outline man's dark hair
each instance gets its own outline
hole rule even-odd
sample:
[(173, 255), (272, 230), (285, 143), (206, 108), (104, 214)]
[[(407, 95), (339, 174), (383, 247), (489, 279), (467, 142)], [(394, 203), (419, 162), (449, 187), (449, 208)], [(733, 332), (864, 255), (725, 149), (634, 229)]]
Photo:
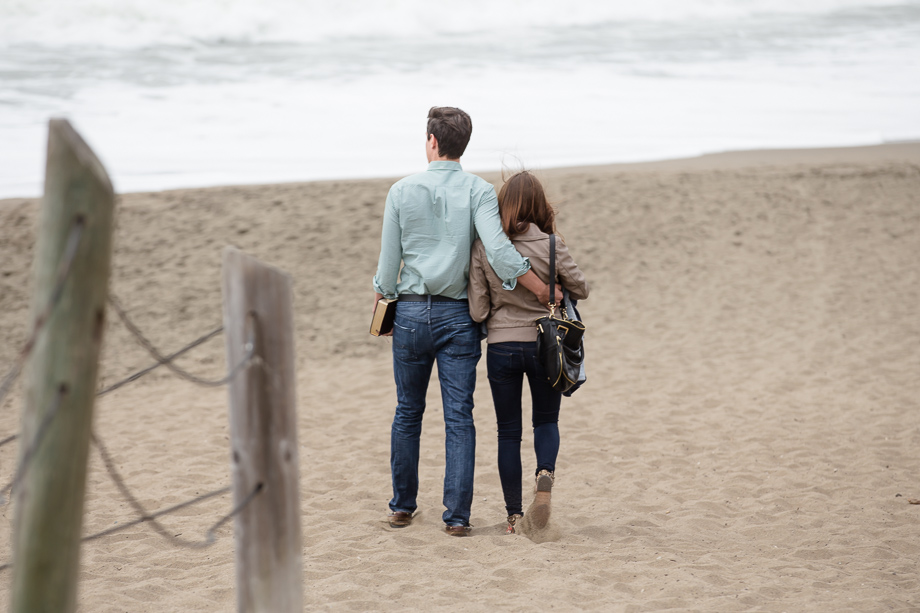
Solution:
[(440, 156), (452, 159), (458, 159), (463, 155), (470, 139), (472, 131), (472, 124), (470, 116), (459, 108), (449, 107), (433, 107), (429, 110), (427, 125), (427, 135), (434, 135), (437, 140)]

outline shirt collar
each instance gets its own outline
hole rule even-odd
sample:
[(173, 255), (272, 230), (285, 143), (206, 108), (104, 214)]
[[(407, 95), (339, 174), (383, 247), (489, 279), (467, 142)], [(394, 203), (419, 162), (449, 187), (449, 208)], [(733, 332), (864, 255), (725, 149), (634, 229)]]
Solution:
[(461, 166), (459, 162), (447, 161), (431, 161), (428, 166), (428, 170), (438, 170), (442, 169), (447, 170), (462, 170)]
[(522, 233), (515, 236), (513, 240), (518, 241), (533, 241), (545, 239), (549, 236), (541, 230), (533, 223), (529, 223), (527, 229)]

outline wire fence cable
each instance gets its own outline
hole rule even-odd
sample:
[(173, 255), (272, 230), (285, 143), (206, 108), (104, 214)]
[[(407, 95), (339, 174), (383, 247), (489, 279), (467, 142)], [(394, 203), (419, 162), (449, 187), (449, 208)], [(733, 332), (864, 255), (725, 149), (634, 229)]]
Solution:
[[(111, 479), (139, 516), (135, 519), (81, 538), (82, 542), (92, 541), (118, 532), (146, 522), (150, 524), (157, 533), (176, 546), (194, 549), (203, 549), (216, 543), (216, 532), (221, 526), (244, 510), (264, 489), (263, 482), (258, 482), (252, 490), (228, 513), (216, 521), (208, 530), (203, 541), (192, 541), (173, 535), (158, 522), (157, 518), (180, 510), (198, 503), (230, 492), (232, 488), (228, 486), (203, 494), (194, 498), (151, 513), (147, 512), (131, 491), (115, 467), (114, 462), (107, 449), (94, 432), (91, 439), (99, 451), (104, 465)], [(12, 568), (12, 561), (0, 565), (0, 572)]]
[[(137, 380), (150, 372), (163, 365), (163, 362), (158, 362), (152, 365), (134, 373), (128, 377), (117, 382), (96, 393), (97, 397), (103, 396), (127, 384)], [(209, 340), (223, 331), (223, 326), (217, 328), (193, 341), (187, 345), (165, 357), (165, 360), (172, 360)], [(13, 434), (0, 440), (0, 448), (18, 439), (20, 434)], [(242, 367), (252, 358), (251, 353), (251, 348), (243, 361)], [(240, 368), (238, 367), (232, 375), (237, 373)], [(233, 376), (227, 376), (228, 381)], [(251, 347), (251, 342), (247, 347)]]
[[(86, 542), (95, 540), (143, 523), (153, 521), (157, 518), (166, 515), (211, 498), (230, 492), (232, 488), (228, 486), (189, 500), (138, 518), (111, 528), (83, 537), (81, 541)], [(217, 521), (208, 531), (206, 535), (206, 542), (197, 548), (204, 548), (214, 543), (216, 539), (214, 535), (217, 529), (244, 509), (263, 489), (263, 485), (260, 481), (253, 489), (232, 511)], [(12, 561), (0, 565), (0, 572), (12, 567)]]
[(151, 528), (161, 536), (176, 546), (195, 549), (206, 548), (216, 541), (215, 531), (227, 521), (241, 511), (262, 489), (262, 483), (258, 483), (255, 487), (236, 508), (216, 522), (207, 532), (204, 541), (194, 541), (180, 538), (176, 535), (171, 534), (156, 518), (213, 497), (229, 492), (232, 488), (226, 487), (202, 495), (164, 510), (152, 513), (147, 511), (132, 492), (118, 471), (108, 450), (94, 432), (91, 439), (99, 451), (104, 465), (112, 481), (139, 516), (137, 519), (122, 525), (85, 537), (84, 541), (93, 540), (144, 522), (149, 522)]
[(218, 380), (206, 380), (190, 373), (175, 365), (170, 356), (163, 356), (130, 319), (116, 298), (110, 294), (109, 301), (119, 317), (126, 327), (135, 337), (144, 349), (154, 357), (158, 363), (165, 366), (177, 375), (186, 380), (199, 385), (210, 387), (216, 387), (226, 385), (250, 362), (254, 354), (254, 340), (252, 336), (252, 330), (245, 346), (246, 353), (240, 363), (233, 367), (226, 376)]
[[(241, 512), (264, 490), (264, 484), (260, 482), (229, 512), (211, 526), (202, 541), (183, 539), (170, 533), (157, 518), (231, 491), (229, 486), (203, 494), (187, 501), (151, 513), (147, 511), (132, 492), (116, 469), (113, 459), (102, 441), (93, 432), (91, 440), (97, 448), (108, 475), (121, 493), (140, 517), (133, 520), (84, 537), (82, 541), (91, 541), (146, 522), (160, 535), (173, 544), (181, 547), (199, 549), (212, 545), (216, 539), (215, 533), (222, 525)], [(255, 357), (254, 327), (250, 328), (243, 359), (220, 380), (207, 380), (196, 376), (175, 365), (173, 361), (183, 354), (209, 340), (223, 331), (222, 325), (167, 356), (163, 356), (130, 319), (116, 298), (110, 295), (109, 302), (126, 327), (157, 362), (97, 392), (97, 396), (103, 396), (142, 377), (160, 366), (165, 366), (181, 378), (201, 386), (216, 387), (229, 383), (252, 361), (262, 362)], [(35, 346), (41, 332), (60, 300), (82, 237), (85, 222), (82, 216), (76, 216), (57, 269), (56, 282), (46, 306), (36, 319), (31, 333), (11, 368), (0, 382), (0, 406), (21, 372), (23, 365)], [(35, 436), (23, 454), (13, 480), (0, 491), (0, 498), (13, 491), (27, 472), (31, 460), (39, 448), (61, 406), (63, 398), (68, 390), (66, 385), (62, 384), (37, 429)], [(0, 440), (0, 448), (21, 437), (18, 433)], [(0, 572), (12, 566), (11, 562), (0, 565)]]
[[(97, 396), (103, 396), (127, 384), (135, 381), (163, 365), (164, 362), (159, 361), (154, 364), (141, 370), (136, 372), (128, 377), (108, 386), (97, 393)], [(178, 350), (166, 356), (165, 360), (170, 362), (180, 356), (192, 349), (204, 343), (223, 331), (222, 325)]]

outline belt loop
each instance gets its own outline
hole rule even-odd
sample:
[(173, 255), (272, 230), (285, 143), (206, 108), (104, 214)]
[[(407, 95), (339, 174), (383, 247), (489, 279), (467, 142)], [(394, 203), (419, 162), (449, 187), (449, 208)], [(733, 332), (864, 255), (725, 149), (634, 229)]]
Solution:
[(427, 305), (428, 323), (430, 326), (431, 322), (431, 315), (432, 299), (432, 295), (428, 293), (427, 300)]

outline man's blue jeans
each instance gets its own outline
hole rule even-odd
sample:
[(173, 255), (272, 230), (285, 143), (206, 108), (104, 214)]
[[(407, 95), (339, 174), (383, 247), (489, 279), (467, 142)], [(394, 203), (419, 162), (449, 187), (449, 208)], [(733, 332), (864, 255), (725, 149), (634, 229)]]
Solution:
[(393, 360), (398, 402), (391, 432), (391, 462), (393, 497), (389, 504), (391, 511), (414, 512), (417, 506), (419, 447), (427, 390), (433, 366), (437, 361), (446, 433), (446, 462), (443, 501), (446, 510), (442, 515), (444, 524), (468, 526), (473, 495), (475, 451), (475, 430), (472, 413), (477, 364), (481, 356), (479, 328), (470, 318), (467, 302), (428, 302), (398, 302), (393, 334)]

